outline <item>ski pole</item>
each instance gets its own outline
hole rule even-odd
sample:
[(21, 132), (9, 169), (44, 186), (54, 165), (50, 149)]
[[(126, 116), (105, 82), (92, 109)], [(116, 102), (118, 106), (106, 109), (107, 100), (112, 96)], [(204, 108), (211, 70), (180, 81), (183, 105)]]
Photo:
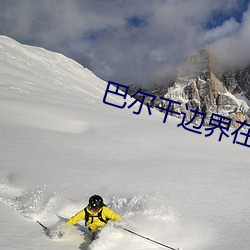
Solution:
[(42, 224), (42, 223), (37, 220), (37, 223), (43, 227), (45, 229), (43, 230), (48, 230), (48, 228)]
[(162, 243), (156, 241), (144, 236), (130, 230), (125, 228), (121, 228), (124, 230), (130, 233), (145, 239), (152, 242), (167, 248), (173, 250), (181, 250), (178, 248), (174, 248), (166, 245)]

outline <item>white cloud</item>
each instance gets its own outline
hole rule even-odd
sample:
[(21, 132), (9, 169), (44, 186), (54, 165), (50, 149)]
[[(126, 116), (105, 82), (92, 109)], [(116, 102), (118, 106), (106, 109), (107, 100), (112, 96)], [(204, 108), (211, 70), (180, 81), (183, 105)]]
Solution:
[(242, 21), (234, 31), (221, 39), (216, 40), (215, 42), (210, 45), (210, 49), (214, 56), (216, 61), (221, 64), (227, 67), (244, 66), (250, 64), (250, 58), (249, 54), (250, 48), (250, 8), (244, 15)]
[(225, 21), (222, 25), (215, 28), (209, 30), (205, 30), (200, 39), (201, 44), (210, 44), (215, 41), (217, 41), (226, 37), (230, 36), (238, 31), (240, 27), (240, 25), (233, 17), (228, 20)]
[[(237, 39), (229, 35), (239, 33), (239, 38), (243, 40), (249, 37), (248, 26), (245, 25), (247, 18), (246, 14), (242, 24), (237, 23), (233, 18), (226, 21), (219, 27), (208, 31), (204, 28), (206, 24), (210, 19), (215, 11), (221, 11), (228, 14), (238, 5), (238, 0), (199, 0), (154, 0), (132, 0), (128, 1), (118, 0), (74, 0), (70, 1), (64, 0), (56, 0), (34, 1), (30, 0), (14, 1), (1, 0), (0, 5), (0, 33), (8, 35), (20, 41), (34, 43), (52, 50), (56, 50), (76, 59), (89, 68), (102, 78), (123, 83), (137, 83), (150, 84), (159, 78), (164, 78), (166, 70), (176, 64), (182, 59), (206, 45), (212, 44), (220, 50), (221, 46), (218, 40), (223, 44), (235, 43)], [(144, 24), (137, 26), (131, 24), (132, 17), (137, 17)]]

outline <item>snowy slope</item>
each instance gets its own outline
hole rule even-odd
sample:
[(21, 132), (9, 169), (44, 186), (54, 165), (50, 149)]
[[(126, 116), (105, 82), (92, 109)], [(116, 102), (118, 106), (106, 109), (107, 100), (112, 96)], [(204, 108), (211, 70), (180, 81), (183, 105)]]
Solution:
[[(39, 48), (22, 45), (9, 38), (0, 36), (0, 146), (1, 150), (0, 177), (0, 198), (1, 224), (0, 249), (81, 249), (102, 250), (106, 249), (137, 250), (163, 249), (161, 247), (121, 230), (108, 226), (103, 230), (98, 240), (91, 244), (83, 234), (81, 227), (73, 227), (62, 240), (48, 238), (36, 222), (37, 219), (52, 227), (59, 219), (57, 215), (68, 218), (85, 206), (90, 195), (97, 193), (103, 196), (106, 204), (123, 216), (122, 225), (136, 232), (173, 247), (181, 247), (186, 250), (210, 250), (215, 249), (226, 250), (235, 249), (248, 250), (250, 245), (249, 233), (250, 204), (249, 197), (250, 191), (249, 148), (232, 143), (232, 137), (218, 141), (219, 134), (215, 133), (210, 137), (189, 132), (176, 125), (181, 121), (170, 117), (164, 125), (163, 115), (156, 111), (150, 117), (145, 108), (140, 115), (132, 114), (138, 107), (120, 109), (104, 104), (102, 100), (107, 84), (92, 73), (75, 62), (61, 55)], [(112, 101), (122, 104), (124, 100), (115, 96)]]

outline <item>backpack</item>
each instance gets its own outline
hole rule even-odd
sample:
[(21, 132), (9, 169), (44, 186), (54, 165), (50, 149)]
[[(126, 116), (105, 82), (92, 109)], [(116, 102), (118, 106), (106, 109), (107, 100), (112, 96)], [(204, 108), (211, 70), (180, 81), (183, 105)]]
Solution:
[(91, 214), (87, 211), (87, 207), (84, 208), (85, 214), (85, 226), (87, 226), (87, 223), (91, 217), (92, 220), (90, 224), (94, 223), (93, 222), (94, 217), (96, 217), (101, 221), (105, 223), (106, 223), (110, 220), (109, 219), (105, 220), (103, 219), (102, 214), (102, 208), (100, 212), (96, 215), (98, 216), (94, 216), (90, 215)]

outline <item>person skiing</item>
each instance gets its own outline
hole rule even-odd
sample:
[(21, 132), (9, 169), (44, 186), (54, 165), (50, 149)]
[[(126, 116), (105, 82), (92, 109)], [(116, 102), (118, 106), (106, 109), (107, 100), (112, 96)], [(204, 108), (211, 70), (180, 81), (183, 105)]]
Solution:
[(70, 218), (67, 222), (67, 224), (71, 225), (75, 224), (81, 220), (85, 220), (85, 225), (88, 227), (92, 234), (92, 238), (94, 239), (102, 227), (104, 227), (109, 220), (114, 221), (120, 222), (122, 220), (121, 217), (112, 210), (105, 205), (101, 196), (95, 194), (89, 198), (89, 203), (86, 207)]

